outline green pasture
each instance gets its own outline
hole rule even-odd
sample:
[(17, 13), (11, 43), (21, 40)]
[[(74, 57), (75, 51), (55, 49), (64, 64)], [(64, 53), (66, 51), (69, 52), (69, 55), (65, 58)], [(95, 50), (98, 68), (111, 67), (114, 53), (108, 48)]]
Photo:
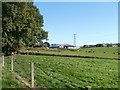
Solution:
[[(64, 57), (48, 56), (44, 56), (26, 55), (17, 55), (15, 60), (14, 61), (14, 71), (18, 73), (21, 77), (25, 78), (27, 82), (31, 83), (30, 72), (30, 63), (33, 62), (34, 62), (35, 74), (35, 87), (40, 88), (82, 88), (80, 87), (84, 88), (86, 86), (90, 86), (93, 88), (118, 88), (118, 60), (99, 59), (78, 58)], [(9, 60), (10, 62), (11, 57), (6, 57), (5, 60), (6, 65), (4, 66), (8, 69), (4, 69), (3, 73), (4, 72), (10, 70), (10, 65)], [(9, 80), (9, 79), (11, 76), (11, 74), (9, 78), (3, 77), (3, 79)], [(3, 80), (3, 84), (5, 87), (5, 83), (7, 86), (7, 83), (6, 84)], [(15, 86), (11, 86), (9, 87), (13, 87)], [(4, 73), (3, 75), (5, 75)], [(9, 83), (8, 85), (10, 85)]]
[(15, 76), (11, 73), (10, 68), (9, 69), (7, 65), (8, 65), (10, 64), (5, 64), (6, 66), (2, 68), (2, 86), (3, 90), (5, 88), (25, 88), (25, 86), (24, 86), (17, 80), (16, 80)]
[[(29, 49), (28, 52), (32, 52), (36, 53), (34, 52), (41, 53), (56, 54), (67, 55), (73, 55), (88, 56), (100, 57), (109, 58), (118, 58), (118, 53), (119, 51), (120, 52), (119, 50), (118, 52), (118, 48), (119, 47), (96, 47), (92, 48), (88, 48), (76, 49), (69, 49), (65, 50), (61, 49), (48, 49), (34, 48)], [(28, 50), (21, 50), (21, 52), (25, 52)]]

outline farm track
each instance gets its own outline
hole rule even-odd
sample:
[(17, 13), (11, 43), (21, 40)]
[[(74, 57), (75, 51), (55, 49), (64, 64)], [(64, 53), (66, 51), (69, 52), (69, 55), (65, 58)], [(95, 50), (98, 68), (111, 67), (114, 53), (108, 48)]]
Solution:
[[(73, 55), (67, 55), (59, 54), (55, 54), (41, 53), (35, 53), (29, 52), (29, 54), (30, 55), (37, 55), (50, 56), (55, 56), (66, 57), (70, 57), (83, 58), (88, 58), (101, 59), (107, 59), (116, 60), (120, 60), (120, 58), (111, 58), (97, 57), (87, 56)], [(25, 55), (27, 55), (28, 53), (26, 52), (20, 52), (20, 54)]]

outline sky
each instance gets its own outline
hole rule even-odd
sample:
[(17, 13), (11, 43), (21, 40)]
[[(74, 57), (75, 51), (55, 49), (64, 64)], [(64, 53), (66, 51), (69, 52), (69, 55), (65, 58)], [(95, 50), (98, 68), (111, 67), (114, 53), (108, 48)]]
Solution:
[(118, 41), (118, 3), (116, 2), (34, 2), (34, 4), (39, 10), (41, 15), (43, 15), (44, 19), (44, 25), (43, 29), (46, 31), (48, 31), (48, 42), (51, 44), (69, 44), (73, 45), (74, 43), (74, 34), (76, 34), (76, 44), (77, 46), (88, 45), (93, 45), (99, 43), (117, 43)]

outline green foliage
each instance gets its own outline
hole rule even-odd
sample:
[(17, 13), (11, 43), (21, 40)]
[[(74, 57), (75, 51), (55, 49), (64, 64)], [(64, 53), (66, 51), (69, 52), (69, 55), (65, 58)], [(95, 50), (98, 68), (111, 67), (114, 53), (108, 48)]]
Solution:
[(49, 47), (51, 45), (47, 42), (44, 42), (44, 47)]
[(3, 16), (2, 25), (3, 29), (2, 31), (3, 51), (6, 54), (11, 54), (9, 53), (14, 52), (16, 51), (23, 46), (33, 46), (38, 42), (39, 42), (44, 39), (47, 39), (48, 35), (48, 32), (47, 32), (42, 29), (43, 25), (43, 16), (40, 14), (38, 9), (34, 6), (32, 2), (3, 2), (2, 8), (3, 8), (2, 12)]

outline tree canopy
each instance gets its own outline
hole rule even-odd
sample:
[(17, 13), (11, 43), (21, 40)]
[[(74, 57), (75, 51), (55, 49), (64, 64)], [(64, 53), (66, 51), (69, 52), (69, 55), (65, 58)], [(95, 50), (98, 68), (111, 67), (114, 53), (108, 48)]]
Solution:
[(8, 55), (12, 53), (10, 52), (14, 52), (18, 50), (23, 46), (34, 46), (37, 42), (41, 42), (43, 39), (47, 39), (48, 35), (48, 32), (47, 32), (42, 29), (44, 21), (43, 18), (44, 17), (40, 14), (39, 9), (35, 8), (37, 7), (33, 5), (33, 2), (3, 2), (2, 5), (2, 49), (3, 53), (8, 54)]

